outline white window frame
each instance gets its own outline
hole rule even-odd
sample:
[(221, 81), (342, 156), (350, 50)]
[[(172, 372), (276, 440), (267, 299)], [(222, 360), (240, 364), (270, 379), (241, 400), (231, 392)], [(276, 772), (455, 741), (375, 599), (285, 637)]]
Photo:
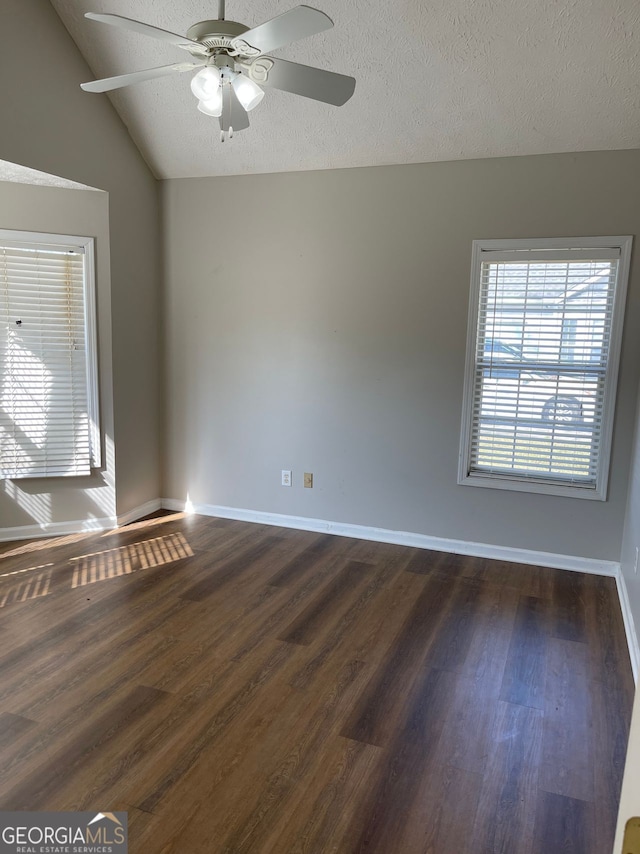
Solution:
[[(633, 236), (475, 240), (472, 245), (471, 282), (459, 461), (458, 484), (604, 501), (606, 500), (624, 314)], [(577, 484), (545, 482), (543, 475), (539, 480), (512, 475), (470, 472), (473, 423), (473, 402), (476, 371), (476, 349), (478, 330), (482, 261), (505, 260), (513, 251), (528, 250), (527, 260), (553, 260), (552, 250), (569, 250), (576, 261), (580, 259), (580, 250), (609, 249), (616, 253), (618, 269), (612, 314), (609, 359), (605, 376), (601, 438), (595, 487)], [(540, 250), (540, 254), (533, 255), (534, 250)]]
[[(30, 248), (52, 246), (70, 248), (84, 255), (83, 274), (83, 292), (86, 351), (87, 411), (89, 423), (91, 468), (100, 468), (102, 464), (101, 435), (100, 423), (98, 365), (98, 340), (96, 298), (95, 252), (95, 241), (94, 237), (0, 229), (0, 245), (24, 246)], [(58, 475), (47, 476), (35, 475), (33, 479), (58, 477)]]

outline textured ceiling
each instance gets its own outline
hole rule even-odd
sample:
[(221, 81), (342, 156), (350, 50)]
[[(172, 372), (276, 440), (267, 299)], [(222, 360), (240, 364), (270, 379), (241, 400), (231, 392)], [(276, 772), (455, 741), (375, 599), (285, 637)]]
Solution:
[[(274, 53), (279, 57), (352, 75), (358, 80), (354, 97), (341, 109), (270, 89), (251, 117), (251, 128), (221, 145), (217, 120), (198, 113), (187, 74), (150, 81), (109, 95), (155, 174), (161, 178), (288, 171), (574, 151), (640, 147), (640, 3), (636, 0), (405, 0), (307, 0), (333, 18), (335, 28)], [(217, 17), (217, 0), (51, 0), (97, 78), (190, 59), (190, 55), (173, 46), (84, 19), (84, 11), (110, 12), (138, 19), (181, 34), (196, 21)], [(296, 0), (227, 0), (226, 17), (252, 27), (296, 5)], [(87, 98), (108, 97), (86, 93)]]
[(19, 165), (8, 161), (0, 160), (0, 181), (50, 187), (54, 187), (66, 189), (98, 190), (95, 188), (60, 177)]

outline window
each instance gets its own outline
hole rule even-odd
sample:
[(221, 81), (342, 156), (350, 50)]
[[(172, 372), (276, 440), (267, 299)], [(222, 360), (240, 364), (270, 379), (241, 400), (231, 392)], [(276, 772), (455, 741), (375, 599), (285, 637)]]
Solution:
[(100, 466), (94, 279), (93, 239), (0, 230), (0, 478), (58, 477), (89, 474), (92, 466)]
[(459, 483), (605, 500), (623, 314), (632, 237), (533, 240), (473, 241), (472, 278), (459, 477)]

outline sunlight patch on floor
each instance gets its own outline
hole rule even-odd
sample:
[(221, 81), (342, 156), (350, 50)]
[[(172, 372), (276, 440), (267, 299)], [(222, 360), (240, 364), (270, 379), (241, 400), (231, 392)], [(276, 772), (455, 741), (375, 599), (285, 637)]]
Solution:
[(180, 532), (133, 544), (73, 558), (74, 570), (72, 585), (74, 589), (85, 585), (126, 575), (140, 570), (159, 566), (188, 557), (193, 556), (193, 552), (184, 536)]
[(9, 587), (0, 590), (0, 609), (10, 604), (26, 601), (45, 596), (49, 593), (52, 575), (53, 564), (47, 564), (20, 570), (0, 575), (2, 579), (12, 576), (17, 578)]

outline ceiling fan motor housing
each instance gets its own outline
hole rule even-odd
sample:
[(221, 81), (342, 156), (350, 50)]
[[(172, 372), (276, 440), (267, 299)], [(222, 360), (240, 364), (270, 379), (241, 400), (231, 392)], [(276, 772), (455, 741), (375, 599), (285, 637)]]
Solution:
[(249, 30), (248, 26), (236, 22), (225, 20), (207, 20), (195, 24), (188, 29), (187, 34), (188, 38), (201, 44), (212, 51), (219, 49), (224, 50), (234, 50), (233, 40)]

